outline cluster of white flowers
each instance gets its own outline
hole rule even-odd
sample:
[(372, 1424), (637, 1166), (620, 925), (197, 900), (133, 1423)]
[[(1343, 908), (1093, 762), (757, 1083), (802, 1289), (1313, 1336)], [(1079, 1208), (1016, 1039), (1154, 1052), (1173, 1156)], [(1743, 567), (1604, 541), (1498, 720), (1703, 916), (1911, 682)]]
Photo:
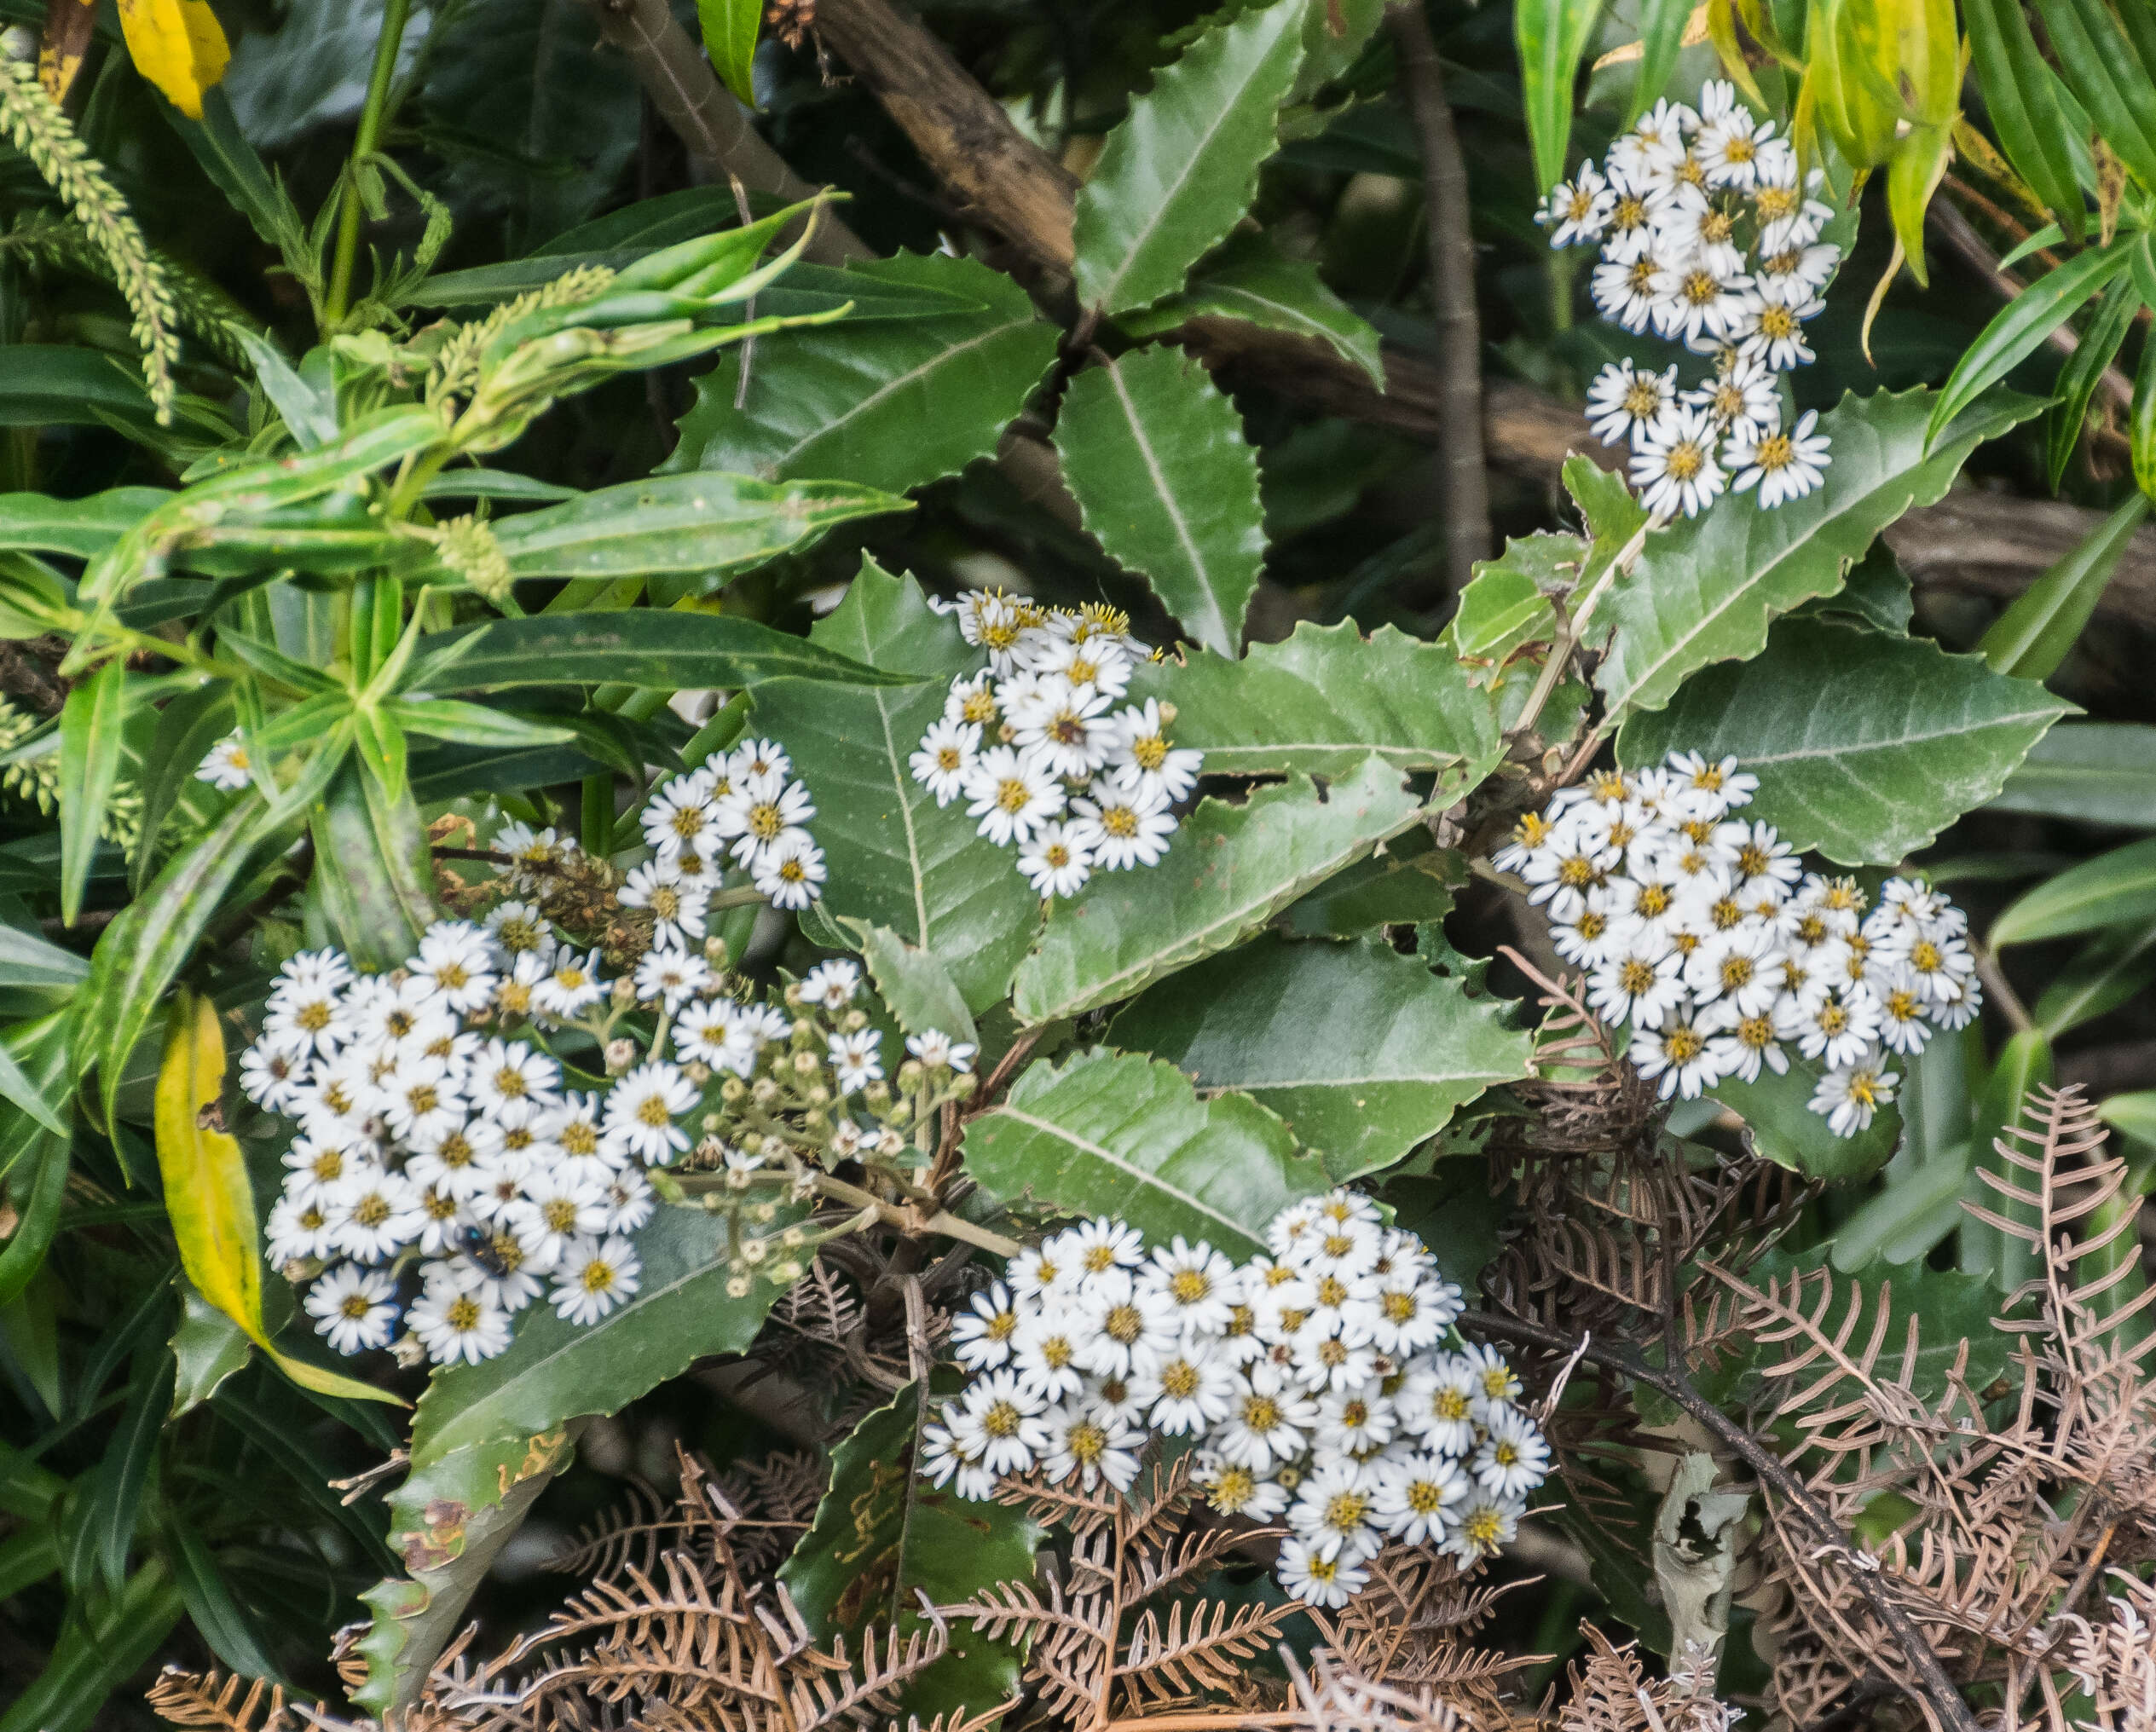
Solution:
[(1462, 1300), (1416, 1235), (1385, 1226), (1368, 1198), (1338, 1190), (1291, 1205), (1269, 1227), (1269, 1256), (1240, 1265), (1202, 1241), (1147, 1247), (1142, 1233), (1117, 1220), (1094, 1219), (1020, 1255), (952, 1330), (957, 1354), (972, 1374), (963, 1393), (925, 1433), (922, 1472), (971, 1499), (990, 1498), (1000, 1479), (1038, 1469), (1049, 1481), (1124, 1491), (1136, 1476), (1147, 1433), (1191, 1439), (1197, 1446), (1197, 1478), (1222, 1514), (1286, 1524), (1279, 1580), (1303, 1602), (1337, 1608), (1367, 1584), (1367, 1562), (1389, 1542), (1433, 1545), (1469, 1564), (1506, 1544), (1549, 1465), (1548, 1445), (1533, 1419), (1515, 1404), (1521, 1386), (1501, 1355), (1461, 1342), (1453, 1329)]
[(1675, 364), (1659, 372), (1627, 360), (1605, 366), (1589, 390), (1588, 419), (1604, 444), (1630, 440), (1632, 478), (1650, 512), (1661, 518), (1696, 515), (1727, 488), (1757, 489), (1760, 505), (1771, 509), (1818, 487), (1829, 455), (1812, 411), (1785, 430), (1778, 375), (1813, 360), (1803, 325), (1825, 308), (1822, 292), (1841, 263), (1839, 249), (1819, 238), (1835, 211), (1817, 197), (1822, 171), (1800, 177), (1795, 150), (1770, 121), (1754, 120), (1727, 80), (1704, 84), (1697, 109), (1663, 100), (1612, 146), (1600, 168), (1590, 164), (1551, 192), (1536, 221), (1552, 228), (1552, 245), (1600, 244), (1590, 292), (1602, 315), (1634, 334), (1652, 331), (1713, 360), (1713, 371), (1692, 389), (1680, 390)]
[(793, 777), (789, 757), (774, 741), (756, 738), (726, 753), (714, 753), (697, 769), (668, 781), (653, 794), (643, 813), (643, 831), (654, 858), (632, 873), (620, 897), (624, 904), (649, 909), (658, 923), (658, 945), (679, 947), (704, 937), (704, 911), (729, 861), (749, 877), (758, 894), (780, 909), (796, 910), (818, 898), (827, 875), (824, 856), (805, 826), (816, 811), (805, 783)]
[(962, 797), (982, 835), (999, 846), (1017, 845), (1019, 870), (1043, 898), (1073, 897), (1095, 871), (1157, 865), (1178, 824), (1173, 805), (1190, 794), (1202, 765), (1200, 753), (1175, 748), (1168, 735), (1175, 707), (1153, 701), (1121, 706), (1136, 660), (1151, 652), (1129, 635), (1128, 620), (1115, 609), (1090, 605), (1074, 610), (1053, 609), (1001, 592), (973, 591), (942, 609), (955, 612), (966, 642), (986, 652), (986, 668), (953, 681), (942, 717), (928, 727), (909, 763), (912, 777), (943, 805)]
[(1885, 881), (1875, 908), (1853, 880), (1810, 873), (1771, 825), (1733, 816), (1759, 786), (1731, 758), (1712, 763), (1696, 753), (1672, 753), (1663, 768), (1596, 774), (1523, 818), (1494, 863), (1526, 880), (1529, 902), (1544, 906), (1558, 955), (1586, 972), (1588, 1004), (1610, 1025), (1631, 1023), (1630, 1058), (1643, 1077), (1659, 1079), (1662, 1097), (1696, 1098), (1728, 1076), (1755, 1082), (1764, 1067), (1785, 1075), (1791, 1047), (1824, 1071), (1809, 1104), (1840, 1137), (1855, 1136), (1896, 1094), (1891, 1055), (1914, 1056), (1937, 1030), (1966, 1027), (1981, 1006), (1964, 914), (1929, 886), (1896, 876)]
[(643, 1066), (602, 1091), (565, 1088), (561, 1063), (528, 1041), (503, 1039), (466, 1025), (479, 1012), (556, 1027), (608, 999), (597, 955), (559, 947), (535, 908), (509, 901), (481, 926), (459, 920), (436, 922), (400, 970), (361, 974), (335, 950), (303, 953), (285, 964), (268, 1001), (262, 1033), (241, 1056), (240, 1088), (258, 1106), (298, 1123), (281, 1195), (267, 1223), (270, 1263), (312, 1280), (303, 1307), (333, 1347), (347, 1354), (390, 1345), (400, 1318), (436, 1362), (489, 1359), (509, 1344), (512, 1317), (546, 1291), (562, 1316), (587, 1325), (637, 1291), (640, 1267), (631, 1240), (656, 1206), (644, 1167), (669, 1162), (688, 1141), (673, 1121), (697, 1096), (668, 1066)]

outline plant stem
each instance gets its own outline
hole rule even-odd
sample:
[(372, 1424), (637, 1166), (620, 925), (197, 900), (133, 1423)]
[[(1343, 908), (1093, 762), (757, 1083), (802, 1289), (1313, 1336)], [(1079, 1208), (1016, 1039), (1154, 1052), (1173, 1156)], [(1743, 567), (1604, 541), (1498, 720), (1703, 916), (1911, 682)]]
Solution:
[(1440, 370), (1439, 465), (1448, 585), (1455, 594), (1465, 587), (1476, 563), (1489, 557), (1492, 539), (1482, 415), (1481, 346), (1466, 167), (1444, 90), (1442, 71), (1421, 0), (1396, 0), (1386, 8), (1385, 22), (1396, 47), (1402, 84), (1419, 138), (1423, 165), (1431, 292)]
[[(1684, 1410), (1736, 1455), (1812, 1529), (1824, 1556), (1848, 1559), (1850, 1540), (1786, 1463), (1753, 1434), (1697, 1392), (1680, 1371), (1655, 1366), (1628, 1345), (1604, 1342), (1523, 1319), (1483, 1313), (1468, 1313), (1457, 1320), (1465, 1334), (1571, 1354), (1654, 1389)], [(1868, 1571), (1850, 1562), (1847, 1566), (1849, 1582), (1893, 1637), (1941, 1723), (1953, 1732), (1978, 1732), (1976, 1722), (1960, 1691), (1946, 1674), (1937, 1654), (1906, 1611), (1888, 1595), (1876, 1569)]]
[(376, 153), (389, 104), (390, 89), (410, 9), (410, 0), (385, 0), (382, 26), (345, 179), (333, 263), (321, 315), (326, 331), (340, 326), (347, 312), (363, 212), (359, 179), (369, 159)]

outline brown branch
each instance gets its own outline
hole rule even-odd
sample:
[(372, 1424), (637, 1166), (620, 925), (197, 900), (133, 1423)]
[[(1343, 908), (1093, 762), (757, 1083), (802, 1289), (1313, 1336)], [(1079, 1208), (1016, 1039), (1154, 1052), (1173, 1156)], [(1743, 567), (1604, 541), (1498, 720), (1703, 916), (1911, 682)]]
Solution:
[(1463, 1333), (1578, 1356), (1656, 1391), (1680, 1407), (1740, 1459), (1795, 1513), (1822, 1548), (1822, 1555), (1842, 1562), (1851, 1584), (1893, 1637), (1942, 1723), (1954, 1732), (1978, 1732), (1976, 1721), (1957, 1686), (1945, 1672), (1937, 1654), (1905, 1610), (1886, 1592), (1876, 1573), (1849, 1563), (1849, 1539), (1793, 1470), (1770, 1448), (1699, 1394), (1680, 1371), (1654, 1366), (1628, 1346), (1592, 1339), (1517, 1318), (1471, 1311), (1457, 1320)]
[[(768, 193), (790, 203), (810, 198), (821, 189), (800, 177), (754, 130), (748, 112), (721, 85), (701, 49), (676, 21), (665, 0), (587, 0), (605, 41), (625, 54), (634, 75), (662, 121), (679, 136), (691, 155), (716, 179), (731, 179), (748, 190)], [(830, 265), (874, 256), (858, 237), (827, 213), (808, 244), (807, 256)]]
[(1384, 19), (1397, 50), (1402, 86), (1417, 131), (1423, 163), (1430, 286), (1440, 370), (1438, 443), (1448, 579), (1455, 594), (1466, 587), (1475, 563), (1491, 553), (1488, 491), (1482, 424), (1480, 335), (1466, 168), (1443, 87), (1441, 66), (1421, 0), (1392, 0)]

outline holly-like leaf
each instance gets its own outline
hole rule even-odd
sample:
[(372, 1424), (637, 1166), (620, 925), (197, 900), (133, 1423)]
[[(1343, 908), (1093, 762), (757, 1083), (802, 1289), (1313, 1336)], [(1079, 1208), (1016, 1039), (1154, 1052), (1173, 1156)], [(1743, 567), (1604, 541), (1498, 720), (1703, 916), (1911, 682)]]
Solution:
[(1202, 1102), (1187, 1077), (1164, 1061), (1095, 1048), (1055, 1067), (1040, 1063), (1026, 1071), (1002, 1103), (968, 1123), (963, 1145), (967, 1169), (995, 1195), (1014, 1204), (1023, 1198), (1064, 1215), (1118, 1216), (1159, 1243), (1177, 1234), (1209, 1242), (1238, 1259), (1263, 1250), (1267, 1225), (1289, 1203), (1328, 1188), (1331, 1181), (1319, 1160), (1296, 1153), (1292, 1134), (1276, 1116), (1246, 1095), (1229, 1094)]
[(1011, 280), (970, 258), (902, 255), (822, 274), (835, 287), (858, 277), (866, 289), (924, 290), (962, 298), (959, 309), (930, 317), (799, 328), (760, 339), (754, 349), (746, 394), (739, 391), (743, 352), (732, 351), (697, 384), (697, 401), (679, 421), (680, 441), (667, 468), (732, 471), (772, 481), (830, 476), (898, 494), (958, 471), (995, 453), (999, 437), (1055, 357), (1056, 328), (1038, 317), (1029, 296)]
[(910, 776), (908, 761), (927, 727), (941, 715), (951, 678), (975, 671), (983, 658), (965, 645), (954, 623), (934, 614), (914, 581), (895, 578), (867, 562), (837, 610), (812, 628), (812, 647), (922, 683), (902, 686), (843, 688), (789, 679), (774, 681), (755, 692), (757, 728), (783, 740), (819, 811), (812, 829), (827, 857), (824, 911), (884, 927), (936, 955), (974, 1013), (1003, 998), (1032, 933), (1038, 899), (1016, 869), (1014, 855), (980, 838), (961, 801), (941, 807)]
[(1118, 321), (1130, 336), (1156, 335), (1200, 318), (1230, 318), (1327, 345), (1344, 361), (1362, 371), (1380, 391), (1385, 378), (1378, 332), (1323, 284), (1314, 261), (1287, 257), (1263, 232), (1236, 234), (1194, 273), (1185, 290)]
[(1087, 529), (1116, 563), (1146, 577), (1164, 604), (1197, 642), (1231, 657), (1240, 647), (1244, 618), (1264, 561), (1265, 539), (1256, 456), (1244, 439), (1240, 416), (1198, 364), (1176, 350), (1156, 347), (1089, 369), (1071, 381), (1055, 440)]
[(1880, 530), (1912, 507), (1939, 499), (1971, 450), (2043, 408), (2041, 401), (2001, 392), (1985, 397), (1948, 427), (1927, 456), (1924, 435), (1934, 394), (1918, 390), (1861, 399), (1850, 395), (1821, 418), (1818, 429), (1831, 441), (1831, 460), (1819, 488), (1772, 511), (1760, 509), (1755, 494), (1726, 496), (1702, 514), (1650, 534), (1633, 570), (1614, 578), (1590, 632), (1610, 632), (1610, 647), (1595, 674), (1613, 719), (1667, 705), (1685, 678), (1703, 666), (1760, 653), (1772, 618), (1813, 597), (1834, 594)]
[(1275, 0), (1206, 32), (1132, 104), (1127, 118), (1110, 133), (1095, 171), (1077, 198), (1074, 277), (1080, 299), (1111, 315), (1144, 306), (1181, 288), (1188, 267), (1230, 234), (1256, 195), (1258, 168), (1277, 148), (1277, 116), (1301, 64), (1307, 0)]
[[(375, 1607), (374, 1627), (364, 1642), (370, 1677), (354, 1700), (377, 1711), (408, 1705), (493, 1556), (540, 1488), (565, 1464), (573, 1447), (569, 1423), (581, 1416), (612, 1414), (706, 1355), (745, 1349), (781, 1289), (759, 1278), (743, 1297), (728, 1293), (727, 1222), (697, 1210), (663, 1207), (634, 1240), (641, 1266), (638, 1293), (593, 1325), (575, 1325), (541, 1303), (519, 1314), (509, 1348), (489, 1360), (437, 1370), (414, 1412), (408, 1476), (390, 1499), (391, 1546), (404, 1557), (411, 1579), (384, 1582), (364, 1596)], [(791, 1214), (766, 1231), (782, 1233)]]
[[(949, 1487), (939, 1490), (915, 1471), (921, 1403), (917, 1385), (907, 1385), (887, 1405), (868, 1414), (833, 1451), (831, 1480), (810, 1528), (778, 1574), (803, 1617), (822, 1641), (842, 1635), (852, 1648), (896, 1629), (903, 1637), (921, 1626), (921, 1596), (938, 1607), (963, 1603), (1006, 1581), (1031, 1583), (1040, 1528), (1020, 1511), (995, 1503), (965, 1500)], [(923, 1723), (942, 1714), (958, 1720), (986, 1713), (1015, 1694), (1020, 1658), (1014, 1643), (991, 1640), (962, 1621), (949, 1626), (949, 1651), (906, 1686), (906, 1711)], [(926, 1412), (934, 1415), (962, 1381), (949, 1371), (936, 1378)]]
[(1373, 755), (1322, 787), (1301, 773), (1256, 792), (1243, 805), (1205, 799), (1174, 836), (1167, 855), (1156, 867), (1095, 875), (1079, 898), (1055, 904), (1038, 948), (1017, 972), (1014, 1007), (1023, 1021), (1041, 1023), (1109, 1004), (1254, 933), (1275, 913), (1415, 820), (1420, 805), (1387, 760)]
[(1733, 1075), (1724, 1078), (1708, 1093), (1744, 1120), (1746, 1139), (1760, 1156), (1814, 1179), (1838, 1181), (1863, 1178), (1876, 1171), (1892, 1154), (1900, 1140), (1901, 1121), (1899, 1107), (1889, 1106), (1877, 1111), (1870, 1127), (1850, 1139), (1835, 1136), (1825, 1117), (1811, 1111), (1808, 1105), (1822, 1074), (1815, 1065), (1793, 1055), (1789, 1072), (1780, 1076), (1764, 1067), (1757, 1082), (1748, 1084)]
[(940, 961), (931, 952), (909, 944), (889, 928), (846, 918), (840, 924), (854, 935), (877, 992), (902, 1030), (913, 1034), (933, 1029), (968, 1044), (977, 1043), (977, 1031), (968, 1005)]
[(1501, 744), (1494, 704), (1475, 689), (1448, 650), (1384, 626), (1365, 640), (1350, 621), (1327, 627), (1304, 621), (1283, 642), (1254, 644), (1243, 660), (1192, 650), (1182, 661), (1142, 665), (1131, 683), (1134, 700), (1156, 697), (1177, 707), (1170, 732), (1176, 746), (1203, 750), (1207, 773), (1340, 775), (1376, 753), (1401, 771), (1441, 771), (1437, 804), (1467, 789), (1493, 765)]
[(1618, 757), (1629, 768), (1659, 761), (1670, 750), (1696, 750), (1714, 758), (1733, 753), (1760, 784), (1744, 816), (1772, 823), (1793, 846), (1847, 864), (1898, 862), (1962, 815), (1994, 797), (2034, 742), (2070, 707), (2037, 682), (1995, 673), (1980, 655), (1951, 655), (1929, 640), (1890, 636), (1839, 623), (1794, 618), (1776, 624), (1763, 653), (1748, 662), (1709, 667), (1688, 680), (1665, 710), (1633, 714), (1619, 732)]
[(1506, 1003), (1489, 996), (1471, 1000), (1459, 980), (1437, 977), (1424, 962), (1375, 938), (1348, 943), (1292, 942), (1269, 936), (1153, 986), (1115, 1019), (1110, 1037), (1119, 1046), (1165, 1058), (1191, 1076), (1206, 1094), (1226, 1089), (1249, 1094), (1280, 1114), (1302, 1145), (1318, 1152), (1332, 1178), (1342, 1183), (1392, 1165), (1444, 1126), (1455, 1110), (1494, 1085), (1529, 1074), (1532, 1036), (1500, 1021)]

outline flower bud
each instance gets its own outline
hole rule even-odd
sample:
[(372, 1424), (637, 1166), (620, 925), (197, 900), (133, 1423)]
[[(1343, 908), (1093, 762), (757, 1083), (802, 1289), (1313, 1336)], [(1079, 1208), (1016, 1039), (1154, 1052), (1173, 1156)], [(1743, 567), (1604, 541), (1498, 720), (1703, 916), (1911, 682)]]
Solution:
[(639, 1048), (634, 1041), (623, 1037), (617, 1037), (608, 1042), (604, 1048), (604, 1065), (609, 1075), (619, 1075), (625, 1072), (635, 1064)]

